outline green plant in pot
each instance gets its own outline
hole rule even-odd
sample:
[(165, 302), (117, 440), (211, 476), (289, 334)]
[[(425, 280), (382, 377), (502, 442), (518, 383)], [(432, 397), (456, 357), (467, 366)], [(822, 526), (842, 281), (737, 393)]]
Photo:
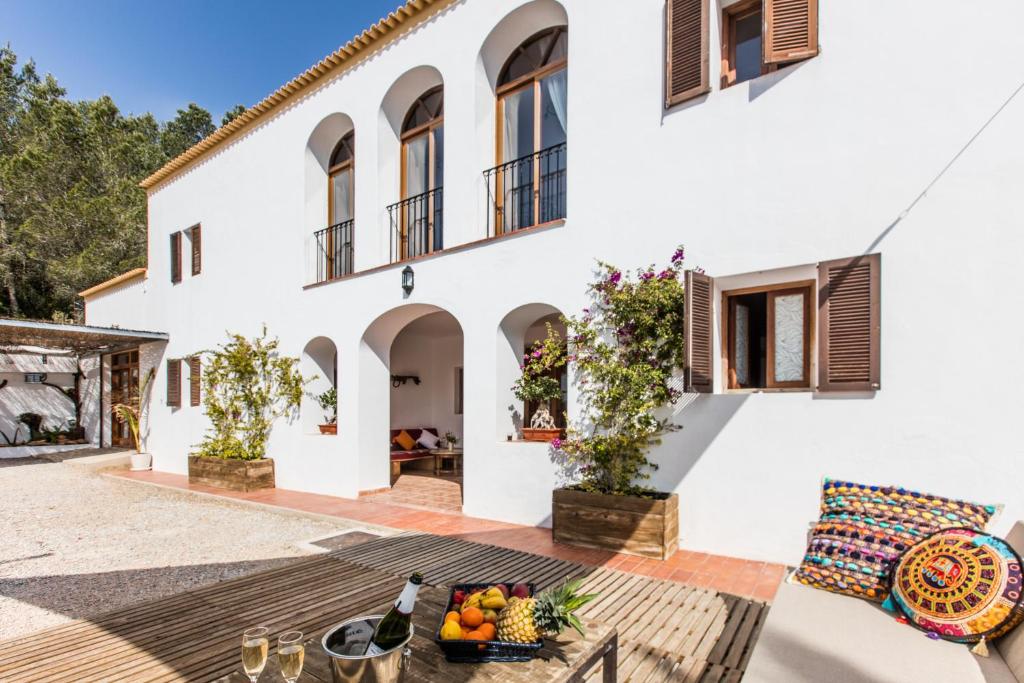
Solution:
[(145, 438), (142, 426), (143, 420), (148, 414), (148, 404), (151, 382), (155, 375), (155, 369), (151, 367), (140, 379), (138, 399), (129, 403), (119, 403), (113, 406), (113, 410), (118, 419), (127, 424), (135, 451), (131, 456), (131, 470), (136, 471), (152, 469), (152, 455), (144, 450), (144, 442)]
[(227, 342), (212, 350), (200, 352), (203, 361), (202, 370), (203, 405), (211, 426), (189, 460), (190, 481), (243, 490), (272, 487), (274, 480), (273, 461), (266, 457), (267, 443), (275, 422), (281, 418), (290, 419), (297, 417), (307, 380), (298, 371), (299, 359), (280, 354), (278, 339), (268, 338), (265, 326), (261, 335), (250, 340), (238, 334), (230, 334)]
[(317, 396), (316, 399), (319, 405), (324, 412), (325, 423), (319, 425), (319, 429), (322, 434), (337, 434), (337, 392), (334, 386)]
[(562, 397), (561, 383), (558, 378), (561, 370), (566, 364), (566, 345), (560, 334), (547, 322), (545, 338), (533, 344), (524, 355), (520, 375), (512, 386), (513, 395), (527, 406), (532, 405), (536, 406), (529, 417), (529, 426), (524, 426), (522, 432), (524, 440), (547, 442), (562, 435), (562, 430), (558, 428), (549, 407), (552, 400)]
[[(587, 288), (591, 303), (580, 316), (566, 319), (569, 336), (569, 361), (574, 364), (582, 411), (565, 439), (553, 440), (554, 453), (579, 476), (576, 484), (567, 488), (563, 498), (578, 502), (585, 498), (598, 507), (629, 507), (622, 499), (639, 499), (636, 510), (648, 509), (664, 516), (660, 551), (654, 538), (642, 552), (630, 547), (629, 535), (641, 526), (639, 519), (633, 521), (634, 528), (624, 528), (622, 543), (616, 550), (666, 558), (678, 545), (678, 503), (674, 495), (652, 490), (645, 484), (656, 465), (648, 460), (648, 452), (667, 433), (679, 428), (663, 415), (664, 409), (676, 402), (682, 393), (675, 385), (684, 364), (684, 321), (683, 248), (676, 249), (668, 265), (660, 270), (652, 266), (628, 274), (610, 264), (600, 263), (597, 279)], [(559, 514), (556, 490), (556, 528)], [(609, 547), (596, 542), (579, 544)], [(614, 536), (614, 529), (608, 529), (606, 535)]]

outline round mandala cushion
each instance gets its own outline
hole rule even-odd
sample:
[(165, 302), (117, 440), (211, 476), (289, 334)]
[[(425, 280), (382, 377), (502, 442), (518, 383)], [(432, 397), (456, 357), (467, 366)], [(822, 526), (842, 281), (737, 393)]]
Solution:
[(896, 606), (916, 627), (955, 642), (970, 643), (999, 637), (1024, 620), (1024, 598), (1022, 594), (1022, 562), (1020, 557), (1005, 541), (975, 530), (963, 528), (954, 528), (936, 532), (907, 550), (899, 560), (891, 575), (891, 597)]

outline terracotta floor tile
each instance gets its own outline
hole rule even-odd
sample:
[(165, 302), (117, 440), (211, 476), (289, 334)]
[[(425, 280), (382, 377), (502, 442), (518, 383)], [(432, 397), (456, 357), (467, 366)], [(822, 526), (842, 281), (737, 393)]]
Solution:
[(158, 472), (122, 472), (111, 476), (215, 495), (226, 498), (312, 512), (399, 529), (444, 535), (616, 570), (671, 580), (699, 587), (705, 587), (771, 601), (787, 568), (779, 565), (682, 549), (665, 561), (555, 543), (548, 528), (520, 526), (508, 523), (465, 516), (453, 510), (430, 509), (430, 503), (440, 501), (442, 506), (453, 504), (453, 497), (424, 492), (405, 492), (403, 502), (413, 501), (424, 504), (425, 509), (395, 504), (376, 494), (354, 500), (280, 489), (244, 493), (188, 484), (187, 476)]

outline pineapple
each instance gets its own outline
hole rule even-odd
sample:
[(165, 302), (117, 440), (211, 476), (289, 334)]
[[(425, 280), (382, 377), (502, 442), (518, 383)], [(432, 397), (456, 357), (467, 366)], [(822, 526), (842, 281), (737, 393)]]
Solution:
[(582, 583), (581, 579), (571, 581), (567, 579), (560, 587), (546, 591), (535, 597), (521, 598), (510, 598), (506, 607), (499, 612), (497, 623), (497, 640), (518, 643), (535, 643), (547, 634), (559, 634), (569, 625), (584, 636), (582, 624), (573, 612), (595, 598), (597, 594), (578, 595), (578, 591)]

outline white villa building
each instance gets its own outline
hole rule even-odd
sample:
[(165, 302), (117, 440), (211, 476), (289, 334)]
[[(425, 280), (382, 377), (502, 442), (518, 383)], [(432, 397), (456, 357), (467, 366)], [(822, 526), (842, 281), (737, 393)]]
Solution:
[[(1024, 70), (1019, 37), (1024, 5), (1016, 0), (752, 0), (413, 0), (144, 181), (149, 207), (148, 266), (85, 292), (87, 324), (168, 333), (169, 341), (140, 345), (137, 363), (156, 368), (147, 442), (155, 470), (181, 474), (208, 424), (190, 386), (190, 356), (225, 341), (227, 331), (256, 336), (264, 326), (315, 380), (310, 393), (337, 385), (338, 434), (320, 435), (321, 410), (310, 395), (296, 421), (277, 423), (269, 447), (279, 487), (353, 499), (391, 486), (390, 430), (428, 427), (457, 434), (463, 447), (463, 514), (530, 525), (550, 525), (552, 491), (561, 481), (548, 444), (518, 439), (524, 407), (511, 392), (523, 349), (561, 315), (579, 315), (598, 259), (628, 270), (667, 262), (678, 244), (686, 247), (689, 288), (687, 392), (672, 413), (680, 428), (652, 452), (654, 488), (679, 493), (681, 548), (792, 564), (803, 554), (807, 522), (816, 518), (822, 476), (893, 485), (1007, 507), (996, 534), (1024, 515), (1024, 443), (1018, 429), (1024, 336), (1017, 265), (1024, 247)], [(578, 414), (577, 388), (567, 381), (568, 420)]]

